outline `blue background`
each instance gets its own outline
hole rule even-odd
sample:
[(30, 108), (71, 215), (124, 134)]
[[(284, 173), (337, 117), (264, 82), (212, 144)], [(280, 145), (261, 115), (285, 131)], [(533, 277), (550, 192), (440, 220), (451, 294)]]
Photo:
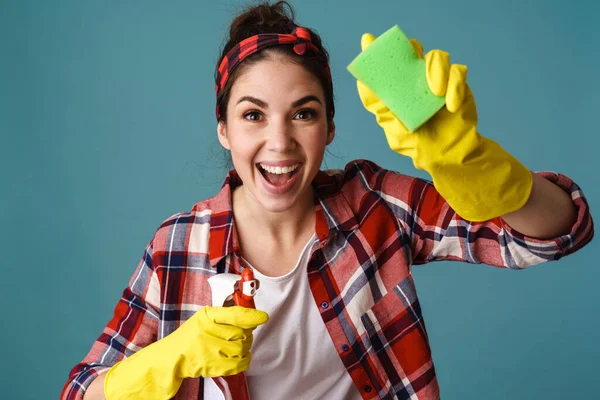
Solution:
[[(154, 231), (164, 219), (217, 192), (226, 173), (223, 167), (224, 155), (215, 137), (213, 70), (229, 20), (243, 2), (165, 1), (1, 1), (0, 6), (0, 223), (2, 328), (1, 332), (0, 397), (15, 399), (56, 399), (71, 367), (81, 360), (103, 328)], [(383, 134), (359, 102), (354, 81), (345, 68), (359, 50), (360, 35), (366, 30), (378, 35), (394, 24), (423, 43), (426, 51), (437, 47), (449, 51), (453, 62), (466, 64), (480, 114), (480, 132), (496, 140), (532, 170), (554, 170), (570, 176), (583, 188), (593, 212), (600, 210), (598, 111), (600, 40), (597, 25), (598, 3), (589, 1), (508, 0), (349, 1), (295, 0), (298, 22), (318, 30), (330, 51), (337, 99), (337, 136), (326, 159), (326, 167), (336, 168), (355, 158), (368, 158), (385, 167), (424, 177), (409, 160), (389, 151)], [(594, 397), (600, 352), (598, 240), (594, 240), (582, 251), (559, 261), (517, 272), (461, 263), (435, 263), (414, 269), (444, 399), (561, 399)]]

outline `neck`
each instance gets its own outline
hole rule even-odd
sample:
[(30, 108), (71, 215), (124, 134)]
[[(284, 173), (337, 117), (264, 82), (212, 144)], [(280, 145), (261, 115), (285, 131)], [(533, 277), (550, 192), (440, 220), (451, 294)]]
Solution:
[(283, 248), (295, 247), (299, 241), (308, 241), (307, 235), (313, 235), (315, 224), (315, 217), (312, 187), (307, 191), (306, 195), (291, 208), (281, 212), (272, 212), (264, 208), (259, 204), (248, 198), (244, 192), (243, 184), (233, 191), (233, 211), (236, 228), (241, 243), (251, 236), (252, 240), (260, 241), (265, 240)]

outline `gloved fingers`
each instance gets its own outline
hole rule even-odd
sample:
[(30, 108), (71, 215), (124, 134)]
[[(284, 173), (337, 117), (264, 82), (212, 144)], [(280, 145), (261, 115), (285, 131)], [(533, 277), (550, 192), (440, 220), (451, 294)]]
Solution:
[(245, 356), (250, 353), (253, 343), (253, 337), (252, 335), (245, 339), (240, 341), (241, 347), (241, 353), (244, 357)]
[(376, 39), (375, 36), (369, 33), (364, 33), (361, 38), (361, 50), (363, 51)]
[(426, 54), (424, 58), (426, 63), (426, 75), (428, 84), (431, 91), (438, 96), (445, 96), (447, 91), (450, 74), (451, 65), (450, 64), (450, 56), (447, 52), (440, 50), (432, 50)]
[(218, 324), (209, 323), (201, 326), (202, 333), (225, 341), (229, 341), (246, 340), (252, 337), (252, 329), (244, 329), (234, 326), (230, 325)]
[(225, 340), (220, 341), (211, 343), (214, 347), (220, 357), (235, 358), (240, 358), (246, 356), (250, 352), (252, 345), (253, 341), (253, 337), (251, 336), (244, 340), (225, 341)]
[(422, 58), (423, 54), (423, 45), (416, 39), (410, 39), (411, 44), (412, 44), (416, 54), (418, 58)]
[(186, 370), (183, 374), (184, 377), (197, 377), (199, 376), (211, 378), (215, 377), (235, 375), (242, 372), (246, 371), (249, 367), (252, 357), (251, 352), (242, 357), (234, 357), (222, 356), (215, 359), (209, 364), (207, 365), (205, 360), (201, 359), (197, 360), (197, 365), (192, 366), (190, 371)]
[(451, 65), (446, 96), (446, 106), (449, 111), (453, 113), (459, 110), (463, 103), (465, 98), (467, 73), (467, 66), (458, 64)]
[(250, 365), (252, 357), (251, 353), (247, 353), (244, 357), (240, 357), (222, 358), (220, 364), (221, 370), (216, 376), (224, 376), (235, 375), (239, 373), (247, 371)]
[(205, 307), (206, 317), (215, 324), (222, 325), (229, 325), (244, 329), (253, 329), (269, 320), (268, 314), (263, 311), (239, 306), (233, 306), (231, 307)]
[(357, 80), (357, 88), (360, 100), (365, 108), (370, 112), (375, 113), (379, 107), (379, 103), (383, 104), (377, 96), (365, 85), (360, 81)]
[(408, 132), (405, 126), (390, 112), (391, 115), (384, 119), (382, 118), (378, 118), (378, 124), (383, 128), (389, 146), (392, 150), (411, 158), (416, 156), (416, 143), (420, 135)]

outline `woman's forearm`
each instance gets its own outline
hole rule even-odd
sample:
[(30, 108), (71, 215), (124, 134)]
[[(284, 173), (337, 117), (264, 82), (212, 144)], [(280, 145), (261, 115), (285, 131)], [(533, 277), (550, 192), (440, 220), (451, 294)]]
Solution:
[(83, 400), (106, 400), (104, 392), (104, 382), (106, 374), (109, 371), (104, 371), (95, 378), (87, 389), (84, 395)]
[(576, 220), (576, 208), (569, 195), (569, 194), (556, 185), (539, 175), (534, 173), (533, 176), (533, 187), (529, 198), (526, 204), (520, 209), (502, 216), (505, 222), (512, 228), (525, 235), (541, 239), (550, 239), (564, 234), (568, 234)]

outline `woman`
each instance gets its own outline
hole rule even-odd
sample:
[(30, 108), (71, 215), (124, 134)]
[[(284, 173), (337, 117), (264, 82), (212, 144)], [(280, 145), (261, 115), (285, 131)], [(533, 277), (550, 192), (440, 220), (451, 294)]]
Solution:
[[(296, 25), (287, 2), (251, 7), (234, 20), (216, 72), (218, 139), (230, 151), (234, 167), (217, 196), (198, 202), (190, 212), (177, 214), (162, 222), (115, 309), (115, 314), (84, 360), (72, 369), (62, 399), (126, 399), (206, 398), (211, 379), (246, 372), (251, 398), (357, 399), (362, 398), (439, 399), (439, 389), (410, 266), (436, 260), (459, 260), (518, 269), (570, 254), (590, 241), (594, 231), (587, 204), (576, 184), (560, 174), (533, 174), (492, 141), (478, 135), (474, 101), (466, 83), (466, 68), (450, 65), (446, 54), (437, 50), (427, 53), (428, 83), (434, 93), (446, 96), (447, 106), (411, 136), (385, 105), (359, 82), (359, 94), (366, 108), (375, 114), (393, 150), (413, 158), (415, 165), (431, 173), (434, 184), (380, 168), (368, 160), (351, 161), (343, 171), (319, 171), (326, 147), (335, 137), (333, 90), (327, 54), (317, 33)], [(262, 284), (255, 298), (257, 310), (240, 307), (212, 307), (208, 278), (222, 272), (240, 273), (250, 267)], [(366, 48), (375, 38), (366, 34), (361, 47)], [(420, 55), (422, 47), (414, 40), (415, 51)]]

